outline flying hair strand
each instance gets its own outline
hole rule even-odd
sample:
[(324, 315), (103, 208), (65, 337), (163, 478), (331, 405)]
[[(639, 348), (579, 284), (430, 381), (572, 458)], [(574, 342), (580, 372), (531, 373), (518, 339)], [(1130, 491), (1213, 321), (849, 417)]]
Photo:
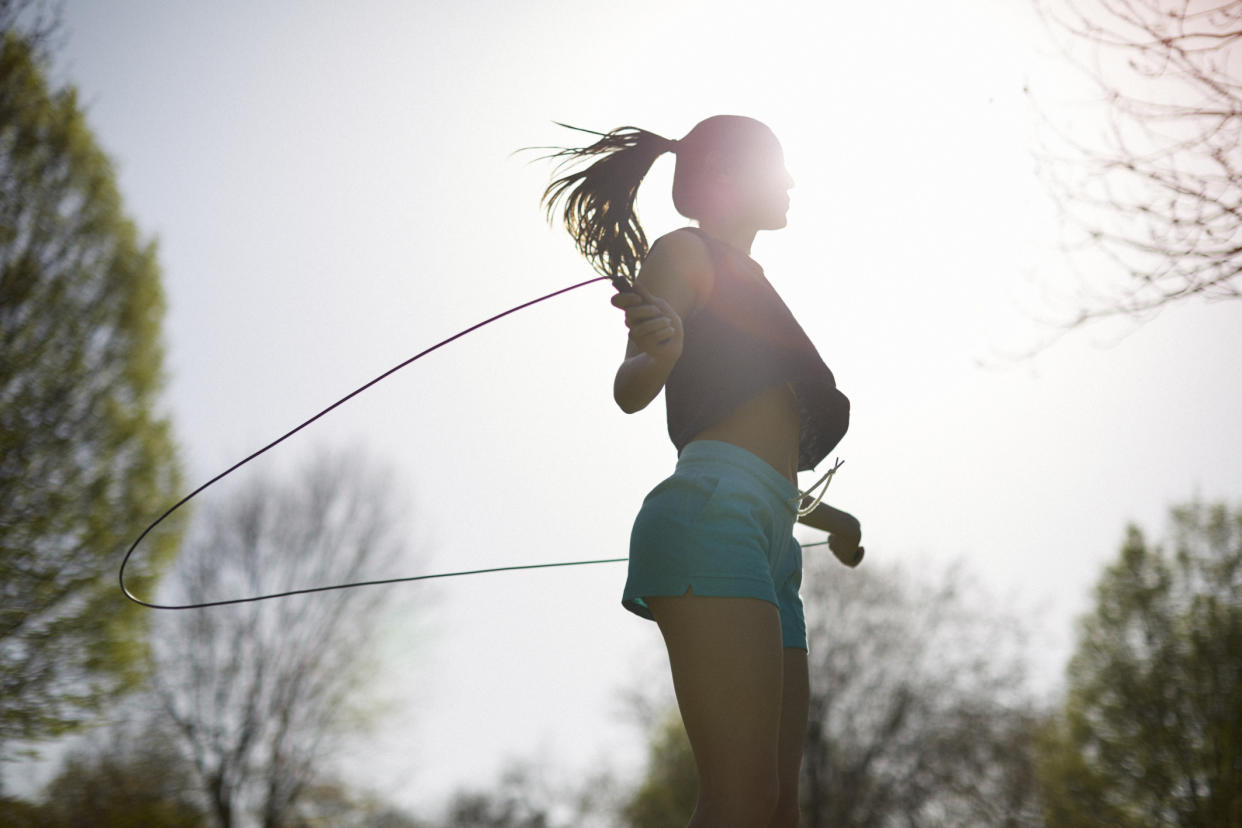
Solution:
[(676, 143), (657, 134), (629, 125), (604, 133), (556, 122), (560, 126), (599, 137), (592, 145), (578, 148), (551, 147), (557, 151), (543, 158), (559, 159), (554, 174), (593, 159), (589, 166), (562, 175), (551, 182), (540, 199), (550, 223), (559, 211), (564, 225), (578, 250), (598, 273), (609, 278), (619, 290), (631, 290), (639, 267), (648, 250), (648, 241), (635, 212), (637, 189), (657, 157), (676, 148)]

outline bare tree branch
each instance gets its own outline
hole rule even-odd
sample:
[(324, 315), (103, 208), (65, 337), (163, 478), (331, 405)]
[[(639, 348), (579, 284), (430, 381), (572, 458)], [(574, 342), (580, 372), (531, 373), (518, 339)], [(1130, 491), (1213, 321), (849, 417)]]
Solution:
[(929, 582), (925, 574), (917, 582), (894, 571), (841, 571), (811, 556), (802, 593), (808, 608), (812, 694), (804, 763), (804, 826), (981, 825), (1022, 826), (1039, 824), (1030, 743), (1034, 733), (1034, 714), (1025, 684), (1023, 632), (1014, 619), (979, 606), (960, 568), (951, 568)]
[[(303, 791), (323, 773), (323, 761), (350, 720), (348, 701), (364, 681), (373, 626), (385, 602), (375, 591), (351, 590), (163, 615), (155, 631), (155, 691), (190, 754), (219, 826), (229, 828), (245, 815), (265, 826), (286, 825)], [(400, 509), (387, 477), (352, 458), (322, 456), (291, 485), (261, 480), (198, 515), (172, 581), (179, 601), (191, 602), (302, 585), (351, 581), (392, 568), (402, 548)]]
[(1194, 297), (1213, 300), (1242, 299), (1242, 81), (1242, 3), (1197, 0), (1033, 0), (1065, 55), (1093, 81), (1108, 112), (1105, 133), (1095, 137), (1073, 136), (1044, 118), (1061, 150), (1045, 152), (1039, 160), (1072, 238), (1066, 248), (1076, 257), (1091, 251), (1106, 267), (1091, 274), (1103, 287), (1083, 283), (1078, 310), (1063, 322), (1067, 329), (1112, 316), (1142, 317), (1160, 308)]

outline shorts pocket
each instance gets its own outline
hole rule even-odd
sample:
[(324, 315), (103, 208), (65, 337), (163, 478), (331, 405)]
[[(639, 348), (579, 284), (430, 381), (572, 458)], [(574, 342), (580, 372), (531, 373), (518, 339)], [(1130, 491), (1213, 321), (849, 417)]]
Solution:
[(662, 531), (669, 531), (676, 527), (690, 527), (696, 525), (717, 494), (721, 481), (718, 477), (707, 475), (694, 475), (680, 474), (667, 478), (652, 489), (645, 499), (636, 521), (636, 526), (662, 527)]
[(697, 517), (697, 524), (711, 523), (734, 524), (762, 527), (766, 522), (767, 504), (742, 482), (726, 477), (720, 477), (716, 482)]

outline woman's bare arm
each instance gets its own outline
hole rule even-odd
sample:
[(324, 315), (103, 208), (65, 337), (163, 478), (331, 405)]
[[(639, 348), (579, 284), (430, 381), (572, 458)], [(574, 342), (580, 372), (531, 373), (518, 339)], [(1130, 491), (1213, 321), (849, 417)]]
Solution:
[[(862, 559), (864, 551), (861, 545), (861, 524), (853, 515), (820, 502), (812, 512), (798, 518), (801, 523), (829, 533), (829, 546), (838, 559), (849, 566), (856, 566)], [(810, 498), (805, 498), (802, 504), (809, 505)]]
[[(851, 534), (860, 535), (860, 525), (858, 520), (848, 513), (830, 506), (826, 503), (820, 502), (815, 510), (806, 515), (799, 517), (799, 522), (828, 533), (847, 535)], [(810, 496), (803, 499), (803, 506), (809, 505), (811, 501)]]
[(625, 311), (625, 321), (629, 331), (626, 354), (614, 380), (614, 398), (623, 412), (632, 413), (646, 407), (659, 393), (681, 354), (683, 339), (682, 318), (692, 310), (710, 287), (711, 265), (702, 241), (691, 234), (673, 232), (652, 248), (639, 273), (635, 293), (617, 293), (612, 300), (613, 305)]

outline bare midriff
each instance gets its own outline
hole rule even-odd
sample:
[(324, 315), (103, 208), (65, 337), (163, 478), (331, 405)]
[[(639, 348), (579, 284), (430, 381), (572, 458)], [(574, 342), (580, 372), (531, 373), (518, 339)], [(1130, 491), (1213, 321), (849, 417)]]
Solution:
[(785, 384), (768, 390), (743, 403), (723, 419), (697, 434), (693, 439), (722, 441), (743, 448), (763, 460), (796, 485), (796, 477), (801, 423), (797, 403), (792, 391)]

